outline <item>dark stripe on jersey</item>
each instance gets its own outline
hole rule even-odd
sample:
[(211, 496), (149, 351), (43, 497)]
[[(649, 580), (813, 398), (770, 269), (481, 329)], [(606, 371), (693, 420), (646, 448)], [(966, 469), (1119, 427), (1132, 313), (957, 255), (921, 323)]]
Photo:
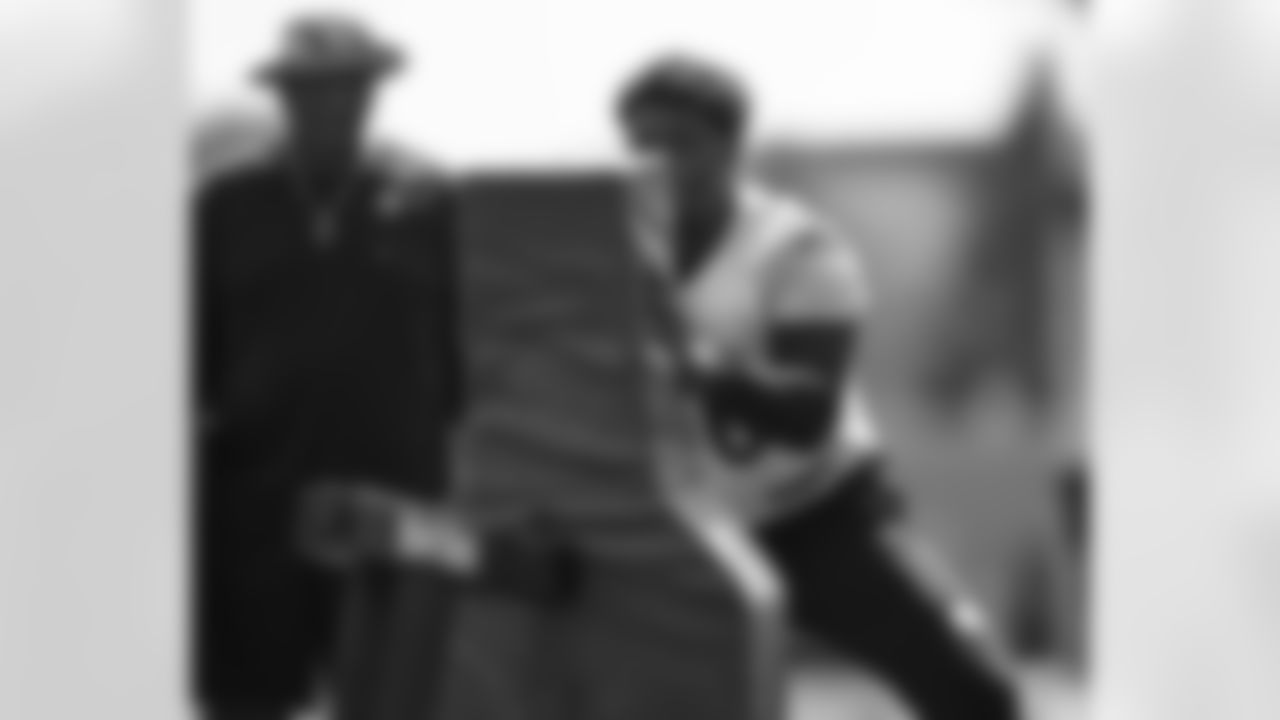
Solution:
[(850, 323), (839, 321), (824, 321), (794, 321), (778, 324), (769, 331), (766, 341), (770, 358), (785, 367), (796, 367), (815, 375), (834, 392), (838, 392), (850, 367), (856, 358), (858, 334)]
[(721, 430), (730, 432), (745, 431), (763, 445), (778, 445), (807, 450), (819, 447), (832, 433), (840, 407), (839, 394), (825, 387), (776, 389), (766, 387), (741, 374), (720, 373), (704, 379), (703, 389), (712, 423)]

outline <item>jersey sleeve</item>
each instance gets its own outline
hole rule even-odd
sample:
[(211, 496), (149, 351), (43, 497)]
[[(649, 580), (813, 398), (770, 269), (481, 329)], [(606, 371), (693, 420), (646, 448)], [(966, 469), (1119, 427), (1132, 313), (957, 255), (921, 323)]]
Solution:
[(851, 239), (817, 223), (807, 223), (792, 233), (787, 243), (780, 249), (771, 273), (768, 291), (769, 319), (774, 323), (846, 322), (859, 323), (869, 310), (871, 298), (863, 266)]

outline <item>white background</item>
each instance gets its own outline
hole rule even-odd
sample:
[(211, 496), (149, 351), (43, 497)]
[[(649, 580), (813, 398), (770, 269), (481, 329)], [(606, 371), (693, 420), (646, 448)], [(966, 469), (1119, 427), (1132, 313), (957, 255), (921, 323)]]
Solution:
[[(987, 135), (995, 129), (1007, 114), (1030, 48), (1043, 43), (1056, 17), (1049, 0), (647, 0), (643, 2), (611, 0), (367, 0), (322, 6), (356, 11), (411, 53), (414, 65), (387, 96), (380, 128), (454, 162), (531, 162), (592, 160), (613, 151), (611, 104), (620, 82), (653, 55), (675, 48), (702, 51), (741, 70), (759, 95), (761, 133), (846, 138)], [(264, 103), (245, 75), (278, 46), (286, 19), (315, 4), (300, 0), (191, 0), (188, 22), (195, 109), (228, 102)]]

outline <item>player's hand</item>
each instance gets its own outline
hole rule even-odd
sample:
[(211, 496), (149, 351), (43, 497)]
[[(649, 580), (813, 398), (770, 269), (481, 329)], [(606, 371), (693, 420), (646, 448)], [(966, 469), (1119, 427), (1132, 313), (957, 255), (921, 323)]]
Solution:
[(482, 560), (482, 550), (479, 532), (454, 510), (422, 504), (407, 504), (398, 508), (393, 546), (396, 558), (408, 563), (434, 566), (464, 574), (479, 573)]
[(480, 562), (480, 540), (462, 517), (450, 509), (432, 506), (387, 491), (370, 482), (362, 483), (346, 481), (329, 483), (316, 488), (304, 499), (302, 515), (302, 544), (307, 553), (325, 565), (343, 568), (374, 560), (385, 560), (434, 566), (456, 572), (469, 573), (477, 570)]

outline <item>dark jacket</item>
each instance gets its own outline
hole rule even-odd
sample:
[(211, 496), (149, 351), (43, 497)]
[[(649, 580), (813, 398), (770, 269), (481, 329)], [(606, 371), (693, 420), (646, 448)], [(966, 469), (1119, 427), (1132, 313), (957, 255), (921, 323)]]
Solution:
[(449, 188), (436, 174), (382, 160), (367, 162), (359, 190), (350, 197), (340, 244), (326, 251), (316, 247), (292, 173), (283, 162), (271, 158), (207, 181), (196, 200), (193, 279), (195, 316), (193, 404), (200, 416), (195, 444), (197, 501), (216, 545), (245, 547), (287, 539), (299, 491), (326, 474), (371, 476), (416, 492), (430, 494), (443, 491), (449, 429), (460, 402), (461, 384), (454, 286), (453, 205)]

